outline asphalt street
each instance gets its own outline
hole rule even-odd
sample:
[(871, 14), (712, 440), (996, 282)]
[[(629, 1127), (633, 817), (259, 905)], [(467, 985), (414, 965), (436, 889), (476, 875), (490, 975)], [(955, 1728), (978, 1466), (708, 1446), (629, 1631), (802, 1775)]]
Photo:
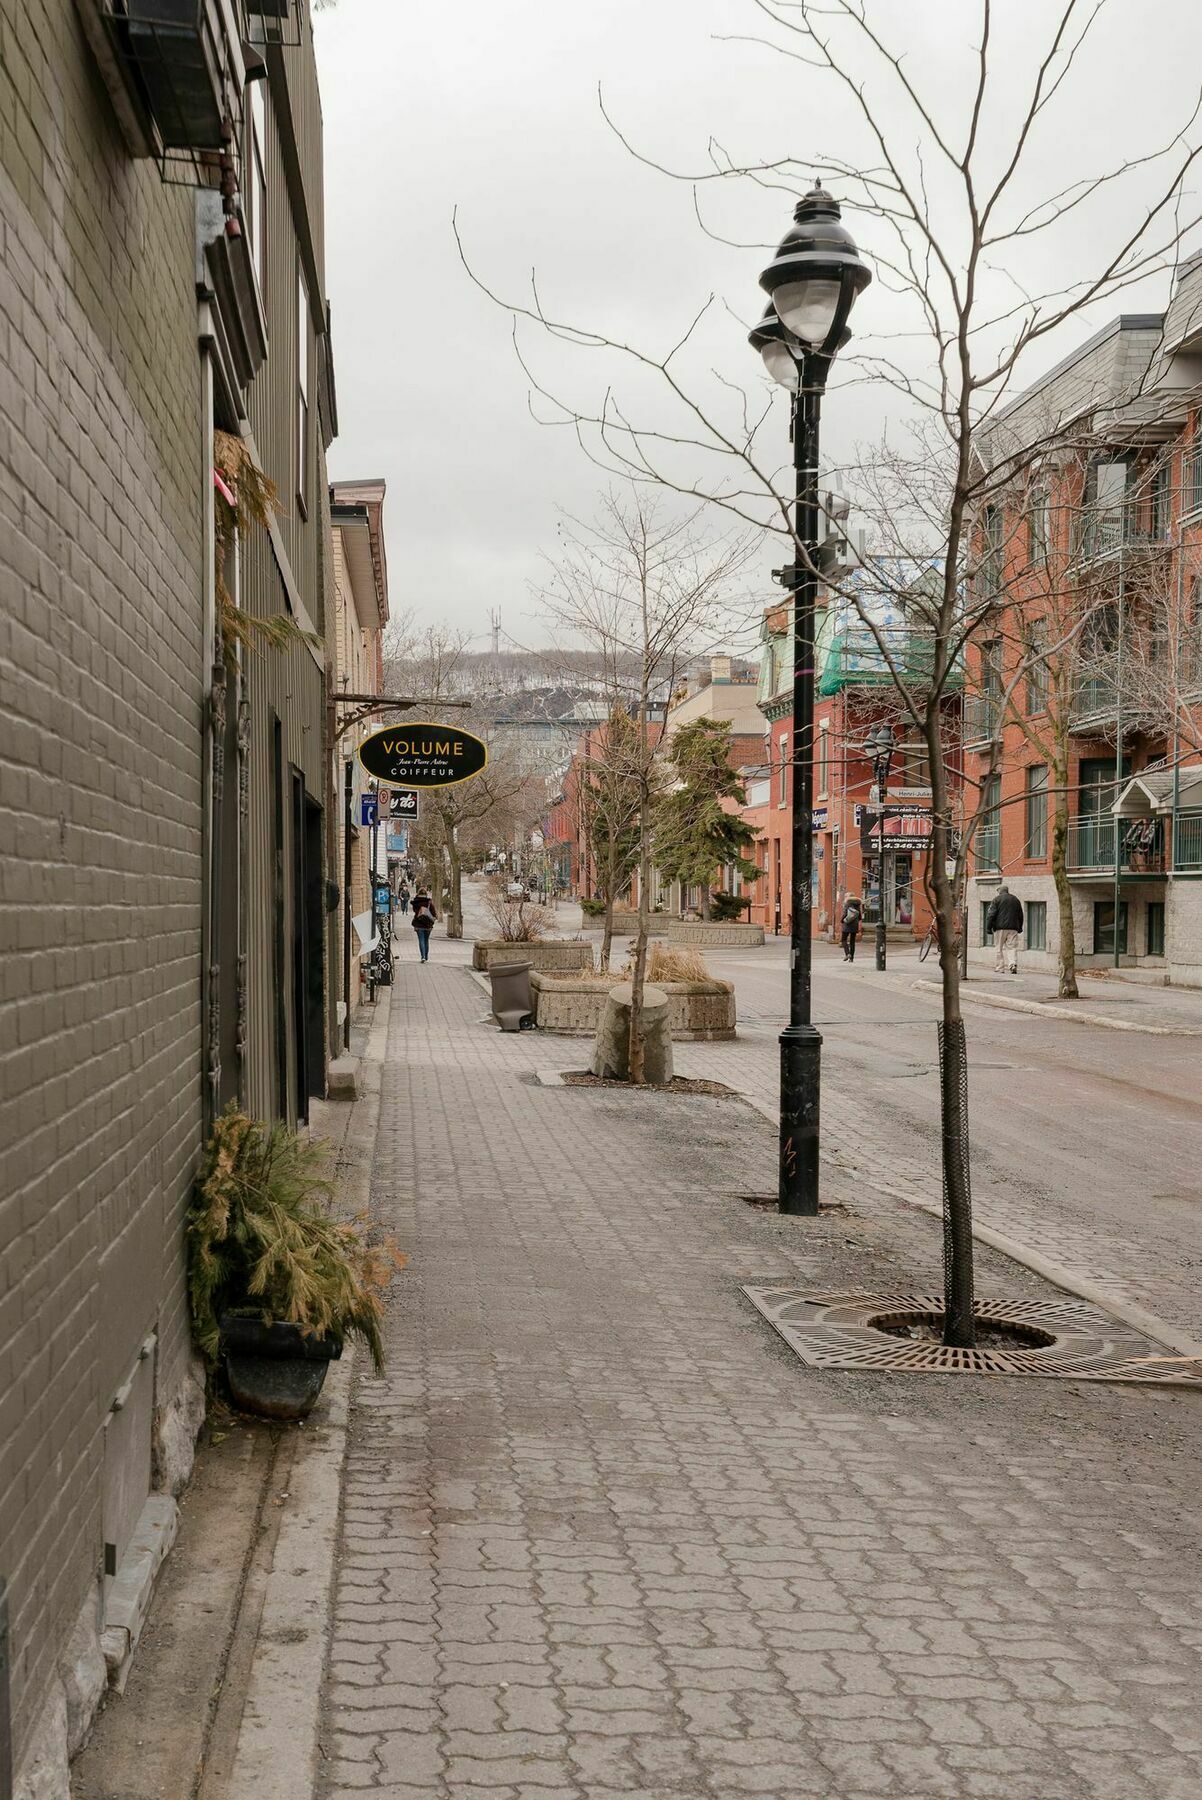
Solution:
[[(1164, 1005), (1115, 982), (1088, 1003), (1112, 1017), (1180, 1020), (1182, 1032), (1158, 1036), (966, 1003), (975, 1216), (1101, 1289), (1157, 1313), (1188, 1335), (1202, 1330), (1202, 1038), (1184, 1028), (1202, 1029), (1202, 997), (1166, 990)], [(835, 945), (814, 946), (814, 1020), (823, 1033), (822, 1153), (831, 1175), (937, 1201), (940, 1197), (937, 1046), (938, 994), (915, 984), (939, 979), (934, 962), (919, 963), (915, 949), (891, 949), (888, 975), (877, 974), (867, 940), (850, 970)], [(736, 984), (738, 1043), (677, 1046), (678, 1071), (720, 1079), (772, 1107), (778, 1087), (778, 1033), (787, 1016), (788, 940), (770, 938), (762, 948), (708, 952), (710, 971)], [(998, 979), (989, 967), (975, 967), (965, 993), (1054, 997), (1055, 980)], [(575, 907), (560, 906), (557, 929), (571, 936), (580, 918)]]

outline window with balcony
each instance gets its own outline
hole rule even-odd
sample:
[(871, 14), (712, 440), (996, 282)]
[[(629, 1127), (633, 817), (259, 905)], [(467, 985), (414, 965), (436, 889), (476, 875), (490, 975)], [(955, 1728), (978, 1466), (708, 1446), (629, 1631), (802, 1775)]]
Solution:
[(1046, 712), (1050, 689), (1048, 665), (1045, 659), (1049, 641), (1046, 621), (1034, 621), (1028, 628), (1024, 648), (1024, 655), (1028, 665), (1025, 683), (1025, 709), (1028, 716)]
[(1025, 854), (1028, 860), (1042, 861), (1047, 857), (1048, 769), (1046, 764), (1030, 765), (1026, 771), (1025, 818)]
[(310, 494), (309, 461), (309, 382), (310, 312), (303, 271), (298, 271), (297, 292), (298, 296), (297, 311), (297, 469), (296, 492), (302, 516), (307, 516)]
[(267, 198), (266, 165), (266, 101), (263, 82), (255, 81), (248, 85), (249, 104), (248, 115), (244, 206), (246, 211), (250, 254), (261, 296), (266, 297), (265, 259)]
[(1026, 508), (1028, 564), (1033, 566), (1045, 563), (1051, 546), (1050, 511), (1050, 492), (1045, 483), (1035, 483), (1029, 491)]
[(979, 576), (981, 594), (986, 599), (995, 597), (1001, 593), (1003, 569), (1004, 513), (1001, 505), (986, 505), (982, 515), (982, 554)]
[(819, 743), (818, 790), (820, 797), (827, 798), (829, 790), (830, 736), (828, 723), (824, 721), (820, 724)]
[(1183, 458), (1182, 483), (1182, 510), (1186, 513), (1202, 512), (1202, 444), (1195, 442), (1194, 446), (1186, 452)]
[(998, 773), (987, 778), (982, 790), (982, 808), (976, 835), (976, 862), (978, 873), (992, 872), (1000, 869), (1000, 824), (1001, 778)]
[(777, 797), (778, 807), (786, 807), (788, 800), (789, 753), (790, 738), (787, 733), (780, 736), (779, 744), (778, 790)]

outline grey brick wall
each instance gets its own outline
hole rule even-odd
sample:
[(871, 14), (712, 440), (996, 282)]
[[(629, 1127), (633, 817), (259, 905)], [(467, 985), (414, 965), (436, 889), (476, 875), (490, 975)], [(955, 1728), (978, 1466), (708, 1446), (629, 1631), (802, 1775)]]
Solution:
[(70, 0), (4, 0), (0, 8), (0, 1051), (0, 1567), (11, 1581), (14, 1710), (18, 1755), (27, 1742), (66, 1638), (99, 1568), (102, 1428), (111, 1397), (147, 1329), (159, 1330), (158, 1396), (168, 1402), (185, 1377), (187, 1345), (179, 1224), (200, 1137), (201, 699), (201, 501), (205, 471), (194, 291), (191, 193), (162, 185), (154, 165), (128, 159)]

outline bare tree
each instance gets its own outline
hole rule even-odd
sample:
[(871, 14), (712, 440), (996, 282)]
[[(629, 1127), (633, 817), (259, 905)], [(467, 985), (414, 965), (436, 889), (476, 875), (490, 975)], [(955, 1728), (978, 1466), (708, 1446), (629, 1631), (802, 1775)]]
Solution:
[[(423, 797), (421, 851), (440, 883), (448, 938), (463, 936), (463, 853), (466, 838), (476, 843), (482, 831), (492, 839), (509, 838), (517, 825), (538, 817), (543, 792), (513, 754), (501, 751), (474, 780), (430, 790)], [(408, 684), (431, 697), (430, 722), (438, 722), (445, 717), (487, 739), (489, 728), (488, 710), (482, 703), (445, 713), (438, 702), (473, 698), (465, 682), (463, 660), (468, 638), (439, 626), (427, 628), (408, 648), (408, 655), (390, 670), (388, 679)]]
[[(1045, 20), (1005, 57), (993, 52), (1000, 11), (992, 0), (977, 0), (965, 84), (949, 81), (943, 65), (927, 81), (889, 34), (891, 9), (879, 0), (749, 0), (755, 37), (792, 61), (803, 94), (797, 117), (822, 120), (840, 107), (851, 119), (856, 161), (807, 143), (804, 155), (755, 164), (730, 157), (712, 141), (706, 165), (677, 175), (695, 191), (732, 181), (797, 193), (818, 165), (858, 213), (890, 314), (890, 329), (858, 357), (859, 377), (886, 385), (907, 416), (909, 436), (894, 428), (885, 456), (875, 451), (847, 475), (885, 551), (929, 563), (935, 582), (912, 603), (911, 618), (924, 647), (921, 679), (865, 616), (907, 714), (927, 745), (931, 776), (933, 831), (930, 873), (942, 968), (941, 1078), (947, 1343), (970, 1347), (974, 1341), (966, 1055), (955, 940), (956, 902), (972, 825), (956, 842), (954, 784), (942, 732), (943, 698), (960, 667), (966, 642), (990, 618), (993, 596), (982, 590), (980, 522), (985, 507), (1068, 435), (1080, 438), (1080, 412), (1052, 421), (1042, 439), (1008, 438), (1001, 409), (1088, 308), (1112, 301), (1136, 280), (1169, 269), (1198, 214), (1184, 187), (1197, 156), (1197, 113), (1148, 148), (1126, 138), (1115, 166), (1057, 188), (1046, 179), (1074, 86), (1094, 101), (1087, 52), (1106, 0), (1056, 0)], [(687, 353), (712, 298), (667, 350), (648, 350), (554, 315), (536, 289), (527, 303), (506, 303), (516, 320), (607, 362), (601, 399), (583, 406), (534, 373), (527, 350), (518, 346), (545, 417), (569, 429), (603, 468), (712, 503), (787, 540), (794, 566), (814, 567), (793, 529), (792, 490), (778, 479), (778, 439), (766, 440), (770, 404), (689, 368)], [(615, 396), (613, 360), (638, 374), (632, 405)], [(657, 380), (670, 414), (642, 418), (647, 376)], [(1072, 257), (1073, 277), (1048, 281), (1042, 272)], [(1132, 378), (1130, 399), (1144, 390), (1154, 373), (1152, 363)], [(895, 133), (884, 122), (896, 108), (906, 121)], [(1038, 271), (1041, 285), (1021, 286), (1026, 269)], [(1091, 243), (1091, 264), (1080, 267), (1083, 241)], [(878, 505), (883, 478), (891, 504)]]
[(665, 707), (683, 660), (722, 640), (752, 546), (746, 534), (713, 539), (702, 535), (698, 508), (681, 513), (638, 486), (605, 495), (593, 524), (566, 523), (561, 531), (561, 548), (541, 596), (547, 617), (598, 652), (605, 672), (610, 714), (623, 711), (634, 727), (607, 734), (607, 782), (612, 792), (621, 794), (634, 830), (638, 894), (637, 927), (632, 964), (629, 1064), (631, 1082), (641, 1084), (644, 1078), (642, 1008), (646, 969), (652, 866), (652, 816), (662, 777), (656, 758)]

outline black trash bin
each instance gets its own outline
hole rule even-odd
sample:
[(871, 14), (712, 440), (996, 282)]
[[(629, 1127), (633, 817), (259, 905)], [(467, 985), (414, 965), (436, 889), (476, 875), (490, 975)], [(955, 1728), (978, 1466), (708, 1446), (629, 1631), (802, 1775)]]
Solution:
[(528, 961), (493, 965), (489, 970), (491, 985), (492, 1011), (503, 1031), (516, 1031), (533, 1026), (533, 1002), (530, 984), (531, 965)]

